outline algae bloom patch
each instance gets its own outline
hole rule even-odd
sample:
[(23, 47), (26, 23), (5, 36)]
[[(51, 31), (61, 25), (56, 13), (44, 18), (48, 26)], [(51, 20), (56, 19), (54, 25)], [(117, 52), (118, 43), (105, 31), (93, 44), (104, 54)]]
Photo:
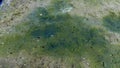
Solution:
[(108, 29), (111, 31), (116, 32), (120, 32), (120, 15), (116, 15), (114, 12), (110, 12), (109, 15), (105, 16), (103, 19), (103, 25)]

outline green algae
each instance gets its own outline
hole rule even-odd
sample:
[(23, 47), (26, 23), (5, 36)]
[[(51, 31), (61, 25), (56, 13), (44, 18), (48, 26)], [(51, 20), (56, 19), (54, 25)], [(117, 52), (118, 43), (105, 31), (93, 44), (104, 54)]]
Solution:
[(35, 31), (34, 29), (32, 33), (31, 31), (32, 36), (36, 38), (38, 38), (42, 37), (47, 38), (51, 37), (51, 36), (56, 34), (56, 32), (60, 29), (57, 29), (57, 27), (53, 25), (48, 25), (44, 27), (40, 29), (41, 28), (36, 28)]
[[(84, 56), (88, 58), (91, 62), (91, 63), (90, 67), (95, 68), (105, 68), (107, 67), (103, 65), (103, 63), (108, 66), (110, 66), (108, 63), (109, 58), (105, 58), (108, 57), (108, 48), (105, 46), (109, 45), (108, 41), (105, 39), (104, 34), (105, 33), (104, 30), (100, 29), (101, 28), (93, 27), (89, 26), (85, 21), (84, 23), (84, 17), (72, 16), (67, 13), (65, 13), (55, 14), (56, 10), (59, 11), (59, 9), (64, 6), (59, 4), (57, 7), (61, 7), (58, 9), (58, 8), (53, 10), (49, 7), (39, 7), (37, 8), (32, 12), (28, 15), (28, 21), (24, 22), (24, 24), (18, 24), (15, 28), (16, 33), (15, 33), (2, 37), (2, 40), (5, 44), (2, 46), (0, 46), (0, 51), (2, 55), (8, 55), (10, 54), (15, 55), (22, 51), (23, 50), (27, 51), (30, 54), (38, 57), (41, 55), (45, 55), (57, 57), (70, 57), (75, 56), (80, 57), (80, 58)], [(76, 60), (71, 60), (74, 61)], [(75, 64), (78, 65), (80, 64)]]
[(110, 12), (109, 15), (105, 16), (103, 19), (103, 25), (109, 30), (115, 32), (120, 32), (120, 15), (116, 15), (114, 12)]
[[(18, 53), (23, 50), (27, 51), (30, 54), (35, 56), (42, 55), (46, 55), (60, 57), (71, 56), (75, 55), (78, 56), (82, 56), (86, 54), (89, 54), (90, 56), (88, 58), (92, 57), (93, 61), (92, 62), (97, 64), (99, 67), (99, 63), (103, 62), (103, 59), (98, 58), (100, 57), (104, 58), (106, 50), (107, 40), (105, 40), (104, 35), (104, 31), (101, 29), (94, 27), (92, 27), (83, 22), (84, 17), (82, 17), (72, 16), (66, 13), (67, 14), (55, 15), (50, 15), (50, 13), (46, 14), (44, 17), (48, 16), (47, 17), (47, 18), (41, 20), (42, 16), (41, 18), (37, 18), (36, 15), (40, 13), (41, 13), (41, 11), (37, 13), (36, 13), (35, 17), (32, 17), (38, 19), (38, 21), (34, 20), (33, 18), (32, 22), (30, 17), (30, 21), (27, 21), (26, 24), (21, 24), (19, 27), (19, 25), (14, 29), (18, 32), (17, 33), (6, 36), (3, 38), (1, 39), (5, 42), (4, 47), (1, 47), (0, 49), (2, 49), (0, 52), (4, 52), (4, 54), (11, 54), (13, 55)], [(25, 26), (29, 28), (27, 30), (21, 28), (25, 28)], [(48, 17), (49, 19), (51, 21), (48, 21)], [(98, 60), (100, 62), (95, 62)], [(42, 8), (38, 8), (36, 9), (40, 9)]]

